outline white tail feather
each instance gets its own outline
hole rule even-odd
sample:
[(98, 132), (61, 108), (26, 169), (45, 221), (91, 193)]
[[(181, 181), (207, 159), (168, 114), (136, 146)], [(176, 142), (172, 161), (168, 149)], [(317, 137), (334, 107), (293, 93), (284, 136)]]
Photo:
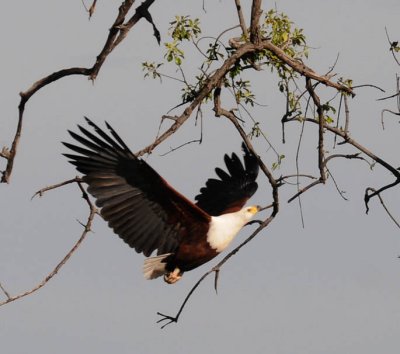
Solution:
[(163, 260), (168, 257), (172, 253), (166, 253), (168, 254), (164, 254), (152, 257), (145, 259), (144, 263), (143, 268), (144, 277), (147, 279), (154, 279), (163, 275), (167, 273), (166, 268), (165, 270), (166, 264)]

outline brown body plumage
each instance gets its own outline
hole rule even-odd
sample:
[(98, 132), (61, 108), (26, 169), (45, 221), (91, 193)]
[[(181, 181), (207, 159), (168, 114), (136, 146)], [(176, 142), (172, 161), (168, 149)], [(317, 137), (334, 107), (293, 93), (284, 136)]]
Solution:
[(258, 207), (243, 208), (244, 203), (255, 193), (257, 186), (256, 179), (258, 172), (257, 159), (243, 145), (244, 155), (244, 167), (236, 154), (225, 155), (225, 163), (229, 173), (217, 168), (216, 173), (220, 179), (209, 179), (196, 198), (197, 202), (193, 203), (174, 189), (150, 166), (144, 161), (136, 157), (112, 128), (106, 123), (110, 135), (102, 130), (87, 118), (87, 122), (94, 130), (96, 135), (79, 125), (82, 136), (70, 131), (71, 136), (84, 147), (66, 143), (63, 144), (80, 155), (65, 154), (83, 175), (83, 179), (88, 185), (88, 192), (95, 197), (97, 206), (101, 208), (101, 214), (111, 228), (132, 248), (148, 257), (156, 250), (158, 256), (145, 260), (145, 277), (151, 279), (162, 275), (169, 284), (179, 280), (183, 272), (191, 270), (211, 260), (227, 245), (245, 223), (258, 211)]

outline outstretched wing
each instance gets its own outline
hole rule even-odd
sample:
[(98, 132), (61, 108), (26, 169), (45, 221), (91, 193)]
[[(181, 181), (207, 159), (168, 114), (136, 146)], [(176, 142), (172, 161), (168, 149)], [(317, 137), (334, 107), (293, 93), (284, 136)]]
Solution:
[(69, 131), (70, 135), (84, 147), (66, 143), (62, 144), (80, 155), (64, 154), (83, 176), (83, 180), (88, 184), (88, 192), (96, 198), (96, 205), (101, 208), (101, 214), (111, 228), (130, 246), (138, 252), (148, 256), (156, 249), (158, 254), (173, 253), (176, 249), (181, 239), (189, 233), (206, 232), (211, 218), (204, 212), (171, 187), (162, 177), (145, 162), (134, 155), (108, 123), (105, 123), (111, 135), (106, 133), (86, 117), (87, 122), (94, 130), (96, 135), (78, 125), (81, 135)]
[(206, 212), (210, 215), (215, 216), (240, 210), (246, 202), (256, 191), (258, 186), (255, 181), (258, 175), (259, 167), (257, 159), (247, 148), (243, 142), (242, 147), (244, 154), (244, 166), (236, 154), (234, 152), (230, 157), (226, 154), (224, 159), (228, 172), (218, 168), (215, 169), (216, 173), (220, 179), (210, 179), (206, 182), (206, 186), (200, 189), (200, 193), (195, 197), (196, 205)]

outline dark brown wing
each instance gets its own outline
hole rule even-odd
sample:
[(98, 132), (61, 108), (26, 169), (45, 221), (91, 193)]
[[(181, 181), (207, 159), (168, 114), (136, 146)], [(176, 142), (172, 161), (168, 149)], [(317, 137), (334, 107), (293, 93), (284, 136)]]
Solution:
[(234, 152), (231, 157), (225, 154), (224, 159), (228, 173), (219, 168), (215, 169), (216, 173), (220, 179), (210, 179), (206, 182), (206, 186), (200, 189), (200, 193), (195, 198), (198, 203), (195, 204), (210, 215), (215, 216), (240, 210), (251, 196), (256, 192), (258, 186), (255, 181), (258, 175), (259, 167), (257, 159), (247, 148), (243, 143), (242, 148), (244, 155), (244, 166), (236, 154)]
[(84, 175), (83, 179), (89, 186), (87, 191), (96, 198), (96, 205), (101, 208), (101, 214), (108, 224), (121, 238), (138, 252), (148, 256), (156, 249), (158, 254), (173, 253), (177, 248), (182, 237), (200, 230), (207, 230), (210, 219), (208, 215), (175, 190), (155, 171), (144, 161), (135, 156), (116, 133), (109, 124), (105, 123), (111, 135), (107, 134), (86, 117), (88, 124), (95, 130), (96, 135), (78, 125), (81, 135), (69, 131), (70, 135), (84, 147), (80, 147), (66, 142), (62, 144), (80, 155), (65, 154), (76, 167), (78, 171)]

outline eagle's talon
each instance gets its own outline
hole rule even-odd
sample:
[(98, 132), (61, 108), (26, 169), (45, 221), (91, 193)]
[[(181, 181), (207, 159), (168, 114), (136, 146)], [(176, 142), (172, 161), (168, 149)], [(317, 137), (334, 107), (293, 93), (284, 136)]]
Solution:
[(183, 272), (181, 272), (179, 268), (175, 268), (173, 272), (166, 273), (164, 276), (164, 281), (168, 283), (169, 284), (173, 284), (180, 280), (183, 274)]

